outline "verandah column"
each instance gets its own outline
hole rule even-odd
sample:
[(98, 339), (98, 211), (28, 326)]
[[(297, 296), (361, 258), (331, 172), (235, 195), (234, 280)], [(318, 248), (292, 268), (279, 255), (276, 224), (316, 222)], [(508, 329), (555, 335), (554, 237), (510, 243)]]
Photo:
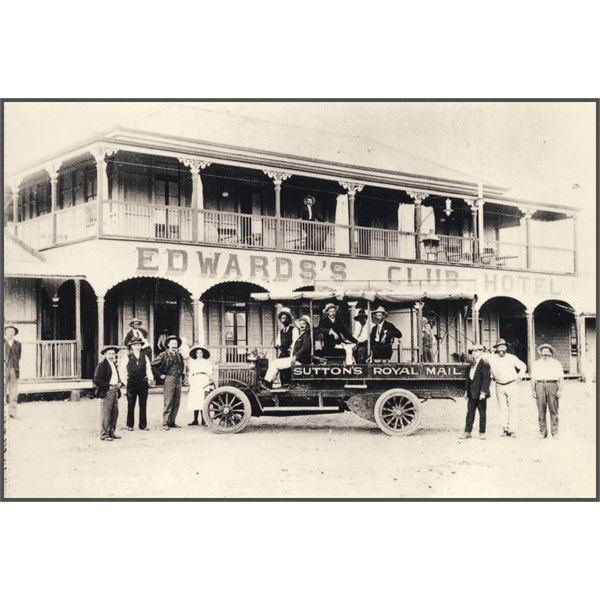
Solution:
[(526, 268), (530, 269), (532, 265), (531, 233), (531, 220), (533, 212), (531, 209), (526, 209), (522, 211), (522, 217), (525, 221), (525, 233), (526, 255)]
[(58, 172), (61, 165), (53, 165), (51, 168), (47, 169), (50, 177), (51, 189), (51, 204), (52, 226), (52, 244), (55, 245), (57, 240), (57, 215), (56, 213), (58, 205)]
[(351, 182), (347, 182), (339, 181), (341, 186), (348, 191), (348, 212), (350, 236), (350, 249), (349, 247), (350, 254), (355, 254), (356, 250), (355, 243), (355, 198), (356, 194), (362, 191), (365, 185)]
[[(195, 242), (200, 241), (204, 241), (204, 227), (199, 227), (199, 222), (204, 223), (203, 214), (198, 212), (204, 210), (203, 185), (200, 172), (210, 166), (210, 162), (195, 159), (183, 158), (177, 159), (185, 166), (190, 168), (192, 183), (191, 207), (192, 211), (192, 240)], [(202, 229), (202, 239), (199, 241), (199, 229)]]
[(76, 352), (76, 373), (78, 378), (81, 379), (82, 375), (82, 344), (81, 321), (81, 283), (80, 279), (74, 279), (75, 293), (75, 330)]
[(525, 313), (526, 317), (527, 329), (527, 344), (528, 366), (528, 370), (531, 374), (531, 369), (535, 360), (536, 353), (535, 342), (535, 326), (533, 313), (528, 310)]
[(19, 196), (21, 181), (20, 179), (12, 179), (10, 182), (10, 186), (11, 190), (13, 206), (13, 223), (15, 234), (17, 229), (19, 213)]
[(421, 233), (422, 211), (422, 201), (428, 197), (428, 193), (409, 191), (406, 194), (413, 199), (415, 207), (414, 221), (415, 237), (415, 256), (417, 260), (421, 260)]
[(98, 200), (97, 209), (97, 233), (99, 238), (103, 233), (103, 204), (109, 200), (108, 195), (109, 190), (106, 158), (114, 154), (118, 150), (113, 148), (97, 148), (91, 153), (96, 161), (97, 177), (97, 196)]
[(274, 181), (275, 193), (275, 215), (276, 219), (275, 236), (275, 248), (280, 249), (280, 242), (281, 234), (280, 236), (281, 202), (281, 183), (291, 177), (291, 174), (273, 171), (264, 171), (264, 173)]
[(199, 299), (194, 299), (193, 303), (194, 317), (194, 338), (195, 336), (194, 344), (205, 344), (204, 317), (204, 303)]
[(580, 314), (575, 317), (576, 322), (577, 344), (577, 371), (580, 378), (586, 378), (590, 375), (586, 372), (587, 358), (585, 323), (585, 316)]
[(417, 356), (417, 362), (422, 362), (422, 353), (423, 323), (423, 312), (424, 302), (416, 302), (414, 306), (417, 312), (417, 327), (416, 338), (418, 355)]
[(98, 322), (98, 360), (100, 360), (100, 353), (104, 345), (104, 316), (105, 296), (97, 296)]

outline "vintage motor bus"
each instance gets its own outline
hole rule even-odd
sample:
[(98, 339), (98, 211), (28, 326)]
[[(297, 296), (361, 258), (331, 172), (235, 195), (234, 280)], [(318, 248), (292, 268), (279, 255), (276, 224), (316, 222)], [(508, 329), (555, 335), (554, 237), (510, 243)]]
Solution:
[(384, 361), (368, 361), (364, 364), (347, 364), (344, 360), (318, 356), (318, 341), (314, 340), (314, 317), (318, 309), (326, 303), (356, 302), (365, 307), (368, 320), (368, 332), (372, 329), (371, 309), (375, 302), (393, 306), (424, 301), (428, 299), (472, 301), (473, 297), (460, 294), (440, 294), (436, 295), (387, 293), (366, 291), (352, 292), (309, 292), (280, 295), (261, 293), (251, 294), (254, 301), (278, 303), (302, 302), (308, 305), (309, 319), (313, 323), (312, 360), (308, 365), (295, 364), (291, 370), (291, 383), (286, 386), (264, 389), (261, 383), (268, 366), (268, 359), (258, 356), (254, 357), (245, 364), (219, 366), (218, 386), (205, 398), (203, 414), (209, 428), (216, 433), (240, 433), (248, 424), (251, 417), (331, 414), (352, 411), (361, 417), (376, 423), (383, 432), (391, 436), (410, 435), (419, 428), (422, 414), (421, 403), (431, 399), (453, 399), (464, 395), (464, 383), (468, 364), (464, 360), (464, 354), (455, 356), (456, 362), (423, 362), (418, 355), (414, 362)]

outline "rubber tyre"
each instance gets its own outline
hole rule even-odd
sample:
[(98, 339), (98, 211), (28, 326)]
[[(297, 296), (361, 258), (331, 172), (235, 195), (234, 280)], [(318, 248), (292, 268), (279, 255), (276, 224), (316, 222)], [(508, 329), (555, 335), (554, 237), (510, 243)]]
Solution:
[(374, 409), (374, 415), (376, 423), (383, 432), (391, 436), (404, 436), (413, 434), (418, 428), (420, 424), (422, 416), (422, 410), (421, 403), (417, 397), (412, 393), (406, 390), (400, 389), (392, 389), (382, 394), (376, 402)]
[(209, 393), (205, 399), (203, 410), (203, 416), (208, 426), (213, 432), (221, 434), (232, 434), (241, 432), (248, 424), (251, 418), (252, 410), (250, 401), (246, 394), (239, 389), (233, 386), (222, 386)]

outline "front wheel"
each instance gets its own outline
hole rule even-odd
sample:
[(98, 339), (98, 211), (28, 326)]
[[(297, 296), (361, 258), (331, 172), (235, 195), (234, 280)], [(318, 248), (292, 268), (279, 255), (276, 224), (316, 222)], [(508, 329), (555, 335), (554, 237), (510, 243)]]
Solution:
[(236, 387), (230, 386), (224, 386), (218, 388), (207, 395), (204, 403), (203, 416), (209, 428), (216, 433), (239, 433), (246, 427), (250, 420), (251, 416), (251, 404), (246, 394)]
[(420, 424), (422, 414), (420, 401), (414, 394), (408, 391), (399, 389), (394, 389), (386, 392), (379, 397), (374, 408), (374, 416), (377, 424), (383, 432), (390, 436), (403, 435), (410, 435), (416, 431)]

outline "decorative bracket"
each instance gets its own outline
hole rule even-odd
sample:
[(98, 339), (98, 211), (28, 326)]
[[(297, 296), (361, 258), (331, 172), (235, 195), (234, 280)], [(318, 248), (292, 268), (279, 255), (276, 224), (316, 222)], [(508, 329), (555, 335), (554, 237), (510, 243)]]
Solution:
[(360, 184), (353, 182), (339, 181), (339, 183), (344, 189), (348, 191), (349, 196), (354, 197), (357, 193), (362, 191), (364, 187), (364, 184)]
[(415, 204), (421, 204), (423, 200), (425, 200), (429, 195), (428, 193), (413, 191), (406, 191), (407, 195), (414, 200)]

